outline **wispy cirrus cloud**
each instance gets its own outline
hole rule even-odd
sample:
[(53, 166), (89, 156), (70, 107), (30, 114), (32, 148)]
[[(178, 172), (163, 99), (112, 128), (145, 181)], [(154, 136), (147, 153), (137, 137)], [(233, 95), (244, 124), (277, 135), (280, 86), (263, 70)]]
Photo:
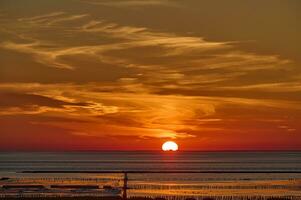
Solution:
[(18, 21), (25, 22), (38, 23), (49, 22), (49, 20), (56, 17), (61, 16), (65, 14), (65, 12), (53, 12), (51, 13), (30, 17), (19, 18)]
[[(27, 36), (23, 33), (19, 34), (20, 38), (30, 40), (30, 43), (18, 43), (10, 41), (3, 42), (0, 46), (3, 48), (20, 52), (32, 55), (34, 59), (38, 62), (46, 65), (52, 67), (67, 69), (74, 69), (72, 65), (62, 61), (61, 57), (80, 54), (96, 57), (102, 62), (106, 62), (110, 64), (115, 64), (135, 66), (136, 65), (125, 59), (113, 57), (103, 54), (111, 51), (124, 50), (135, 48), (149, 47), (156, 47), (156, 46), (168, 49), (170, 50), (165, 52), (165, 54), (179, 54), (179, 53), (195, 49), (196, 50), (206, 50), (224, 48), (222, 43), (206, 42), (202, 38), (185, 37), (164, 33), (150, 31), (145, 28), (126, 26), (122, 26), (112, 23), (104, 23), (100, 21), (91, 21), (81, 27), (80, 31), (97, 34), (99, 33), (106, 34), (106, 36), (120, 39), (121, 41), (108, 44), (95, 45), (67, 46), (63, 47), (53, 41), (45, 41)], [(50, 29), (56, 27), (56, 23), (79, 19), (88, 16), (86, 15), (81, 15), (61, 16), (65, 14), (61, 12), (56, 12), (45, 15), (27, 18), (18, 19), (23, 22), (30, 23), (37, 27), (44, 27), (45, 25)], [(72, 31), (76, 34), (78, 27), (72, 27), (74, 28), (67, 31)]]
[(291, 82), (272, 83), (255, 84), (249, 85), (226, 87), (221, 87), (221, 89), (232, 90), (237, 90), (256, 91), (260, 91), (279, 92), (300, 92), (301, 90), (301, 82), (289, 81)]
[(70, 15), (69, 15), (64, 12), (55, 12), (47, 14), (31, 17), (25, 18), (21, 18), (17, 20), (20, 21), (20, 22), (32, 24), (37, 26), (38, 25), (41, 27), (57, 25), (57, 24), (66, 22), (70, 22), (84, 18), (88, 17), (90, 15), (86, 14)]
[(105, 6), (120, 7), (131, 7), (150, 6), (175, 6), (179, 5), (174, 1), (166, 0), (146, 0), (148, 1), (140, 0), (131, 0), (127, 1), (119, 0), (114, 1), (102, 0), (81, 0), (81, 2), (88, 3), (88, 4)]
[[(29, 40), (29, 43), (23, 42), (22, 43), (10, 41), (3, 42), (0, 46), (5, 49), (11, 50), (31, 55), (36, 62), (52, 67), (64, 69), (72, 69), (79, 67), (72, 61), (73, 57), (88, 57), (100, 63), (105, 63), (122, 67), (135, 69), (136, 73), (131, 77), (126, 77), (122, 80), (131, 80), (132, 85), (138, 85), (150, 89), (179, 88), (183, 89), (188, 88), (196, 88), (215, 83), (236, 79), (242, 76), (246, 76), (250, 71), (265, 70), (274, 70), (291, 62), (290, 60), (285, 59), (281, 59), (276, 55), (261, 55), (253, 53), (244, 52), (236, 49), (235, 43), (231, 42), (218, 42), (206, 41), (204, 38), (192, 36), (184, 36), (172, 33), (156, 31), (145, 27), (123, 26), (116, 23), (110, 23), (103, 20), (90, 20), (88, 14), (73, 15), (69, 15), (63, 12), (55, 12), (43, 15), (18, 19), (23, 23), (31, 23), (37, 31), (46, 24), (48, 30), (53, 30), (57, 27), (57, 23), (65, 23), (82, 19), (86, 20), (74, 24), (65, 31), (71, 32), (75, 35), (80, 34), (85, 34), (101, 38), (104, 36), (113, 40), (104, 44), (89, 44), (84, 42), (80, 45), (63, 45), (51, 40), (45, 41), (38, 38), (34, 38), (26, 33), (17, 33), (24, 40)], [(145, 60), (139, 53), (140, 49), (146, 48), (150, 49), (146, 55)], [(210, 72), (215, 70), (222, 70), (222, 73)], [(161, 76), (159, 80), (153, 78)], [(60, 30), (63, 35), (64, 29)], [(226, 87), (230, 89), (231, 85)]]
[[(1, 91), (12, 91), (30, 99), (38, 99), (34, 102), (30, 101), (32, 105), (46, 106), (46, 104), (40, 104), (49, 99), (48, 107), (57, 107), (67, 109), (59, 111), (69, 115), (82, 115), (107, 119), (108, 121), (118, 119), (116, 122), (123, 126), (129, 126), (132, 124), (141, 128), (152, 128), (169, 130), (170, 129), (174, 131), (190, 126), (191, 129), (199, 124), (198, 119), (202, 123), (207, 123), (216, 122), (216, 120), (206, 120), (207, 118), (211, 119), (221, 107), (235, 106), (258, 109), (264, 108), (284, 110), (295, 110), (300, 107), (300, 103), (296, 101), (275, 100), (226, 97), (212, 97), (196, 96), (192, 97), (186, 96), (164, 95), (152, 94), (130, 93), (126, 90), (110, 93), (98, 90), (102, 85), (97, 83), (84, 85), (70, 84), (26, 84), (22, 83), (18, 84), (13, 83), (11, 84), (0, 84)], [(188, 120), (193, 120), (195, 123), (184, 124)], [(6, 98), (12, 107), (17, 105), (11, 105), (12, 102), (10, 98)], [(117, 86), (112, 83), (111, 87), (112, 91)], [(121, 122), (126, 119), (131, 120), (124, 123)]]
[[(31, 115), (66, 116), (66, 118), (85, 119), (84, 125), (80, 122), (70, 122), (50, 121), (51, 126), (70, 129), (75, 133), (88, 136), (113, 135), (134, 135), (138, 138), (192, 138), (198, 136), (204, 132), (207, 134), (233, 131), (235, 126), (239, 126), (239, 119), (242, 112), (233, 112), (236, 108), (240, 111), (252, 109), (258, 113), (262, 113), (274, 120), (285, 120), (281, 113), (299, 112), (300, 103), (294, 99), (289, 100), (273, 97), (260, 98), (252, 94), (246, 95), (240, 91), (296, 92), (300, 90), (296, 81), (273, 82), (269, 80), (263, 80), (259, 81), (253, 77), (262, 72), (271, 73), (282, 69), (292, 62), (277, 55), (268, 55), (244, 51), (239, 48), (239, 41), (228, 41), (220, 42), (210, 41), (200, 36), (186, 35), (143, 27), (124, 25), (120, 23), (113, 23), (103, 19), (93, 19), (89, 14), (70, 14), (62, 12), (55, 12), (45, 15), (21, 18), (16, 23), (23, 23), (22, 28), (12, 30), (11, 26), (5, 27), (8, 33), (14, 33), (12, 37), (0, 44), (1, 50), (19, 53), (30, 56), (34, 62), (42, 64), (38, 67), (49, 67), (56, 68), (59, 74), (62, 69), (71, 73), (78, 70), (91, 70), (91, 66), (87, 62), (92, 60), (95, 68), (114, 69), (122, 68), (131, 72), (123, 76), (109, 81), (99, 80), (95, 82), (87, 80), (83, 83), (76, 82), (58, 83), (54, 79), (52, 84), (30, 83), (6, 83), (0, 84), (0, 90), (7, 91), (12, 91), (26, 95), (35, 95), (55, 101), (63, 101), (62, 106), (44, 105), (36, 102), (28, 106), (11, 106), (1, 110), (0, 115), (19, 115), (23, 113)], [(244, 125), (248, 126), (247, 121), (254, 119), (255, 114), (246, 112)], [(45, 37), (44, 32), (52, 32), (52, 37)], [(272, 128), (275, 122), (266, 121)], [(62, 37), (67, 41), (57, 40)], [(239, 81), (250, 78), (247, 82)], [(29, 30), (26, 25), (34, 28)], [(34, 33), (29, 32), (34, 29)]]
[(32, 55), (32, 56), (36, 62), (43, 64), (47, 66), (52, 67), (64, 69), (73, 69), (73, 67), (72, 66), (65, 63), (59, 61), (59, 56), (66, 55), (60, 53), (60, 50), (55, 51), (49, 50), (43, 50), (38, 47), (42, 46), (41, 42), (37, 41), (37, 42), (30, 43), (26, 43), (20, 44), (22, 43), (16, 43), (8, 41), (7, 42), (3, 42), (0, 46), (5, 49), (12, 50), (23, 53)]
[(120, 38), (126, 41), (124, 42), (120, 41), (120, 48), (133, 48), (137, 47), (158, 46), (169, 50), (164, 54), (169, 55), (177, 55), (183, 53), (190, 53), (190, 51), (196, 50), (198, 51), (216, 49), (222, 49), (227, 48), (227, 42), (213, 42), (205, 41), (203, 38), (197, 37), (182, 36), (170, 33), (153, 31), (148, 29), (144, 27), (122, 26), (115, 23), (108, 23), (104, 21), (97, 21), (93, 20), (82, 26), (82, 31), (86, 32), (95, 33), (103, 33), (108, 34), (112, 37)]

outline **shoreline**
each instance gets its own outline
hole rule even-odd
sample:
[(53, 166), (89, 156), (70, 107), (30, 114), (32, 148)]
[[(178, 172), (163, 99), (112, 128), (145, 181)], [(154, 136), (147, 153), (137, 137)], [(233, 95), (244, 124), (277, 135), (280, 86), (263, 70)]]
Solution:
[[(230, 196), (231, 195), (227, 196), (199, 196), (195, 197), (191, 196), (170, 196), (148, 197), (130, 197), (125, 200), (301, 200), (301, 196), (255, 196), (257, 195), (251, 196), (234, 196), (236, 195)], [(10, 197), (6, 196), (4, 197), (0, 195), (0, 199), (11, 200), (16, 200), (20, 199), (25, 200), (33, 200), (31, 199), (38, 200), (91, 200), (124, 200), (122, 197), (113, 197), (81, 196), (55, 196), (51, 197), (47, 196), (39, 196), (39, 195), (28, 197), (21, 196), (15, 197)]]

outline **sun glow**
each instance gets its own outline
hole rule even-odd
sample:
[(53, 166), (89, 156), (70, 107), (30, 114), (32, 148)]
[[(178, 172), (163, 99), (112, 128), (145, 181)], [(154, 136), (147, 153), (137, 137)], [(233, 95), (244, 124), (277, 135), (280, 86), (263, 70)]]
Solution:
[(178, 150), (178, 146), (175, 142), (171, 141), (169, 141), (165, 142), (162, 146), (162, 150), (165, 151), (177, 151)]

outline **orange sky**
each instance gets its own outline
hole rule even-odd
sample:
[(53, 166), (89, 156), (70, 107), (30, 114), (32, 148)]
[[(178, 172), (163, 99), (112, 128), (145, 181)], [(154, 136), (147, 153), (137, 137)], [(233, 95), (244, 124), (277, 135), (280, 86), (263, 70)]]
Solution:
[(26, 1), (2, 0), (0, 7), (0, 150), (159, 150), (165, 140), (175, 140), (183, 150), (301, 150), (301, 84), (300, 31), (297, 21), (301, 5), (298, 0), (239, 1), (179, 0), (118, 0), (114, 1), (104, 0), (30, 0)]

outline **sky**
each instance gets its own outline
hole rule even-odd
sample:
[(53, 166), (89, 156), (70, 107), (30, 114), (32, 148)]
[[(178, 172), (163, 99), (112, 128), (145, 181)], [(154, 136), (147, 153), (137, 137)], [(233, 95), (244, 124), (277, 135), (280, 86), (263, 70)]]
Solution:
[(225, 1), (215, 0), (51, 0), (0, 0), (0, 150), (19, 151), (110, 150), (159, 150), (164, 141), (171, 140), (178, 142), (180, 150), (214, 151), (219, 150), (301, 150), (301, 65), (300, 21), (301, 2), (297, 0), (229, 0)]

